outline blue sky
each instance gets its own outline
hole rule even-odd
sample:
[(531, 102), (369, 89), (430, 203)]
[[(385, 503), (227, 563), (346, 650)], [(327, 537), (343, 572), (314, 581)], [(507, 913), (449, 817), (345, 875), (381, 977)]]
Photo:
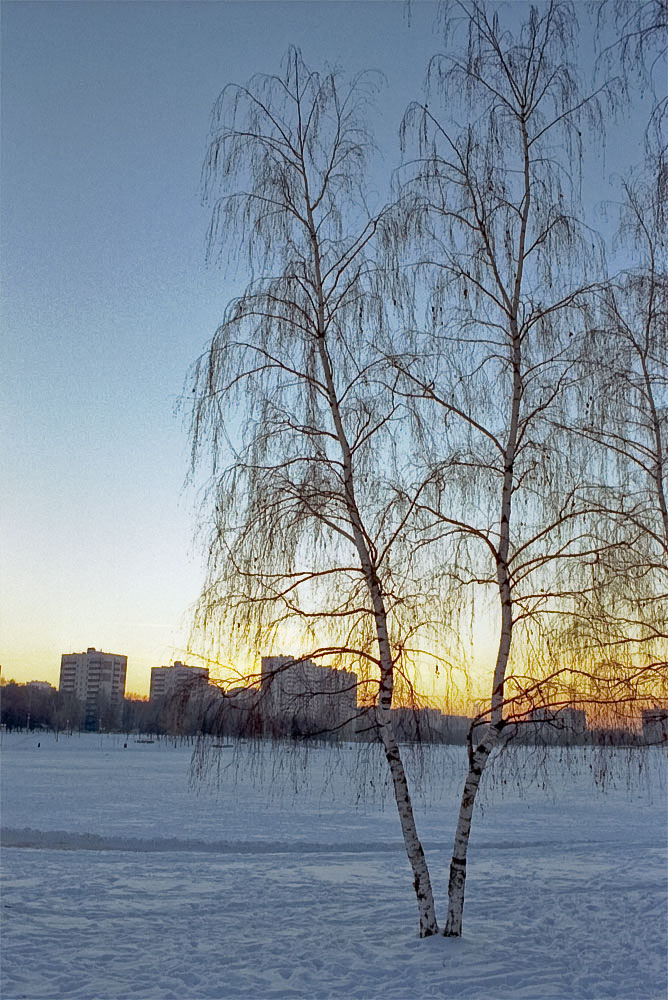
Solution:
[(9, 2), (2, 5), (2, 148), (3, 348), (2, 431), (4, 459), (2, 606), (0, 658), (4, 677), (57, 679), (61, 653), (93, 645), (129, 655), (128, 690), (145, 690), (150, 668), (185, 654), (188, 614), (202, 578), (201, 561), (193, 542), (195, 493), (182, 490), (189, 457), (183, 418), (173, 413), (188, 369), (212, 333), (235, 286), (222, 272), (203, 264), (208, 211), (201, 205), (199, 180), (212, 104), (225, 83), (276, 69), (288, 44), (301, 45), (308, 62), (336, 62), (353, 72), (368, 66), (394, 72), (374, 126), (393, 164), (400, 113), (420, 85), (432, 41), (433, 4), (414, 9), (409, 25), (403, 3), (278, 3)]
[(372, 127), (385, 158), (378, 163), (378, 194), (384, 198), (390, 171), (398, 160), (397, 126), (408, 101), (419, 95), (428, 57), (440, 48), (434, 29), (435, 3), (413, 3), (409, 19), (405, 3), (255, 2), (8, 2), (2, 4), (2, 187), (3, 316), (2, 375), (3, 561), (1, 582), (0, 659), (4, 678), (57, 680), (61, 653), (93, 645), (129, 656), (128, 690), (146, 691), (150, 667), (186, 657), (189, 610), (204, 575), (194, 536), (196, 494), (183, 488), (189, 460), (185, 421), (174, 412), (188, 369), (209, 339), (238, 280), (204, 264), (208, 210), (201, 205), (199, 180), (212, 104), (226, 82), (245, 82), (254, 72), (275, 72), (288, 45), (300, 45), (309, 64), (336, 63), (351, 73), (368, 67), (384, 71), (388, 79)]

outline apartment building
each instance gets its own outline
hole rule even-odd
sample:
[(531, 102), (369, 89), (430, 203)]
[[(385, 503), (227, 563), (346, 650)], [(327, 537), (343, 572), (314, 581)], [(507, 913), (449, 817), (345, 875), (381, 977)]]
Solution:
[(89, 647), (86, 652), (62, 654), (61, 661), (59, 691), (73, 695), (85, 706), (85, 728), (90, 731), (99, 729), (105, 715), (112, 724), (120, 710), (125, 692), (127, 665), (127, 656), (98, 650), (94, 647)]
[(532, 742), (550, 745), (576, 745), (585, 742), (587, 735), (587, 722), (585, 710), (568, 706), (555, 709), (539, 707), (532, 710), (527, 717), (529, 722), (521, 733), (522, 738)]
[(642, 709), (642, 731), (643, 741), (648, 744), (665, 744), (668, 740), (668, 706)]
[(344, 734), (351, 730), (357, 707), (357, 675), (353, 672), (318, 665), (309, 660), (296, 660), (291, 656), (262, 657), (261, 668), (262, 713), (270, 724), (279, 731), (308, 733), (325, 732)]
[(149, 701), (165, 697), (170, 697), (176, 693), (196, 684), (208, 684), (209, 676), (209, 669), (205, 668), (187, 665), (178, 660), (171, 666), (154, 667), (151, 671), (150, 690)]

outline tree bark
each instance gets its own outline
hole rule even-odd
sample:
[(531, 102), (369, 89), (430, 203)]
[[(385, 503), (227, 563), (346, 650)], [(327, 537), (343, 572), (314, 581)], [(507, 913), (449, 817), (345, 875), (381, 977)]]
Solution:
[[(462, 930), (468, 844), (474, 806), (484, 768), (504, 726), (503, 713), (505, 676), (511, 648), (513, 625), (513, 602), (509, 561), (512, 506), (514, 491), (514, 470), (520, 426), (520, 415), (523, 391), (521, 339), (518, 317), (523, 278), (529, 216), (531, 209), (530, 143), (525, 118), (520, 119), (524, 167), (524, 193), (512, 295), (505, 290), (499, 277), (497, 281), (507, 310), (512, 394), (510, 399), (508, 433), (504, 449), (504, 472), (500, 507), (499, 540), (496, 556), (496, 572), (501, 611), (501, 632), (494, 674), (490, 710), (490, 724), (482, 741), (473, 749), (473, 731), (470, 737), (469, 767), (462, 796), (451, 861), (448, 894), (448, 913), (443, 934), (447, 936), (461, 936)], [(490, 248), (490, 262), (496, 263)]]
[(323, 337), (320, 341), (320, 355), (328, 393), (331, 412), (342, 454), (346, 501), (356, 547), (371, 599), (378, 642), (381, 678), (376, 716), (380, 737), (391, 774), (394, 795), (406, 851), (413, 873), (413, 883), (418, 904), (420, 937), (433, 936), (439, 931), (430, 876), (423, 849), (418, 834), (406, 775), (398, 744), (392, 726), (390, 713), (393, 693), (393, 662), (387, 627), (387, 615), (380, 581), (369, 548), (355, 497), (351, 450), (344, 429), (325, 342)]
[(462, 797), (455, 836), (448, 883), (448, 912), (443, 935), (449, 937), (459, 937), (462, 933), (463, 912), (465, 893), (467, 854), (473, 812), (477, 793), (486, 762), (498, 738), (498, 730), (491, 725), (487, 735), (469, 756), (469, 767)]
[(388, 764), (406, 852), (413, 874), (413, 883), (418, 904), (420, 937), (428, 937), (439, 933), (435, 905), (428, 866), (418, 834), (405, 770), (393, 729), (390, 715), (393, 693), (394, 666), (387, 625), (387, 614), (377, 567), (356, 499), (352, 450), (345, 429), (336, 389), (331, 361), (326, 341), (325, 302), (321, 268), (320, 249), (309, 193), (307, 172), (304, 168), (303, 174), (308, 228), (313, 249), (317, 296), (317, 343), (319, 357), (327, 391), (328, 402), (342, 458), (345, 501), (356, 549), (371, 601), (379, 650), (380, 684), (376, 716), (379, 734)]

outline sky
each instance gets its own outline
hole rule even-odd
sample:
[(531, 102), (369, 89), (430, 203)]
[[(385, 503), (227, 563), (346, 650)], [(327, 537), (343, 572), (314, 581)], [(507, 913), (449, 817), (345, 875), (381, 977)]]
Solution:
[(209, 340), (239, 280), (204, 262), (208, 209), (201, 203), (200, 174), (213, 101), (227, 82), (245, 82), (254, 72), (276, 72), (289, 44), (300, 46), (308, 63), (318, 66), (328, 61), (352, 72), (380, 68), (388, 78), (372, 126), (381, 150), (382, 183), (398, 160), (398, 124), (408, 102), (420, 94), (428, 58), (439, 49), (433, 3), (373, 2), (160, 2), (91, 0), (77, 3), (5, 1), (2, 5), (2, 325), (0, 414), (3, 481), (0, 589), (0, 660), (3, 678), (58, 680), (61, 654), (93, 647), (128, 655), (127, 690), (147, 694), (151, 667), (191, 658), (188, 653), (189, 613), (204, 577), (203, 558), (196, 538), (198, 489), (186, 486), (189, 452), (186, 416), (176, 411), (190, 367)]
[(244, 82), (255, 72), (275, 72), (289, 44), (301, 46), (307, 61), (339, 63), (348, 70), (397, 67), (373, 127), (394, 161), (399, 114), (420, 86), (432, 42), (433, 5), (425, 4), (408, 16), (403, 3), (10, 2), (2, 3), (2, 400), (0, 404), (3, 479), (0, 659), (3, 678), (58, 680), (61, 653), (95, 647), (128, 655), (128, 691), (147, 692), (151, 667), (186, 658), (190, 611), (203, 578), (203, 561), (196, 539), (197, 491), (184, 488), (189, 456), (186, 418), (175, 411), (190, 366), (205, 346), (236, 287), (218, 268), (204, 264), (208, 210), (201, 204), (200, 175), (213, 100), (228, 81)]

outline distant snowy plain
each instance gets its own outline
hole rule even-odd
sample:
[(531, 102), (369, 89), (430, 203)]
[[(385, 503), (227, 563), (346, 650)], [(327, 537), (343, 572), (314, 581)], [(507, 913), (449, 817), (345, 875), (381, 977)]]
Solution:
[[(626, 752), (549, 751), (548, 757), (520, 749), (491, 767), (472, 831), (463, 939), (419, 939), (411, 877), (378, 749), (370, 747), (283, 752), (269, 745), (211, 748), (205, 778), (191, 781), (192, 747), (164, 740), (149, 744), (120, 736), (2, 734), (2, 1000), (205, 1000), (292, 998), (357, 1000), (439, 998), (470, 1000), (665, 1000), (668, 990), (667, 801), (665, 755), (656, 749), (641, 760)], [(443, 921), (449, 857), (464, 766), (463, 750), (440, 746), (407, 760), (419, 790), (414, 803)]]

